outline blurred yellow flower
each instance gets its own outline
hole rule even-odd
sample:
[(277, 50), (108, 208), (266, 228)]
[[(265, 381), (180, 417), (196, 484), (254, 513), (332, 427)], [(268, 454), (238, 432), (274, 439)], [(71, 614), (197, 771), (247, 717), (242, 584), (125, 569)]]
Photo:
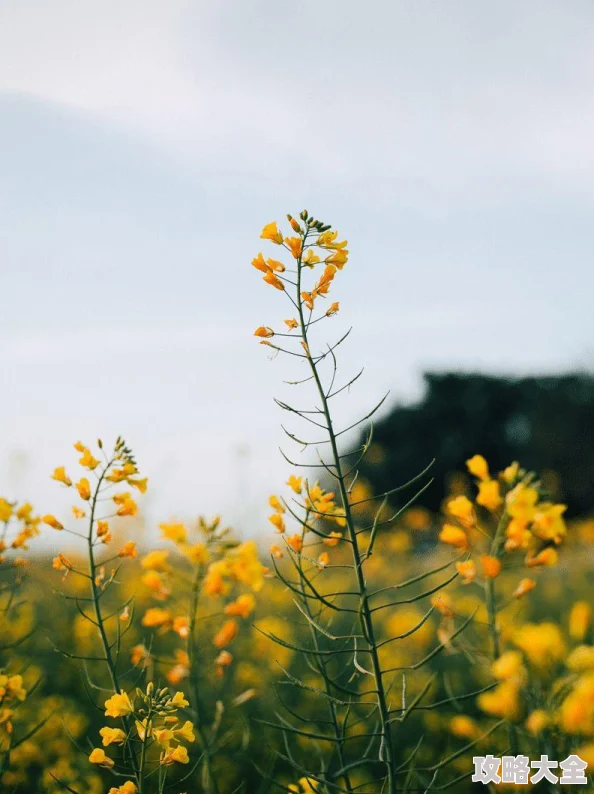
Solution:
[(579, 601), (574, 603), (570, 611), (568, 625), (569, 635), (573, 641), (581, 642), (586, 635), (591, 622), (592, 614), (592, 608), (588, 602), (584, 601)]
[(66, 473), (65, 468), (66, 467), (63, 466), (55, 468), (51, 478), (68, 486), (68, 487), (72, 485), (72, 481)]
[(476, 454), (465, 462), (469, 473), (481, 480), (489, 480), (489, 471), (487, 462), (483, 456), (478, 454)]

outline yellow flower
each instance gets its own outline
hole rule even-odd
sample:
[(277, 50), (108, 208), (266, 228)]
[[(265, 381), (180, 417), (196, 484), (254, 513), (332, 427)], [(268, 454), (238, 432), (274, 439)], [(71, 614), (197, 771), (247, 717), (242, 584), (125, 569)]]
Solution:
[(291, 252), (294, 258), (297, 259), (299, 258), (302, 252), (302, 239), (298, 237), (288, 237), (284, 239), (284, 242)]
[(103, 749), (99, 748), (94, 748), (89, 756), (89, 761), (94, 764), (100, 765), (106, 768), (110, 768), (114, 766), (113, 760), (108, 757)]
[(204, 543), (197, 543), (190, 545), (185, 545), (182, 547), (182, 551), (191, 562), (196, 565), (202, 565), (206, 563), (208, 559), (208, 550)]
[(135, 558), (137, 555), (136, 543), (133, 541), (127, 541), (121, 548), (118, 553), (118, 557), (130, 557)]
[(64, 526), (51, 514), (48, 514), (43, 517), (42, 522), (57, 530), (63, 530)]
[(490, 511), (495, 511), (502, 504), (503, 500), (500, 493), (500, 489), (498, 481), (494, 480), (485, 480), (479, 483), (479, 491), (476, 498), (476, 502)]
[(465, 462), (469, 473), (481, 480), (485, 480), (489, 479), (489, 472), (488, 465), (484, 457), (478, 454), (476, 454)]
[(530, 663), (541, 670), (546, 671), (557, 662), (565, 658), (566, 648), (564, 638), (559, 626), (551, 622), (545, 622), (538, 624), (529, 623), (521, 626), (513, 633), (513, 643), (523, 651)]
[(517, 599), (522, 597), (536, 587), (536, 584), (535, 580), (528, 578), (521, 579), (513, 593), (513, 596)]
[(59, 554), (58, 557), (53, 559), (52, 565), (55, 570), (72, 570), (73, 566), (71, 562), (63, 554)]
[(103, 746), (108, 746), (113, 743), (116, 744), (122, 744), (126, 739), (126, 733), (120, 728), (102, 727), (99, 732), (102, 738), (102, 742)]
[(153, 607), (146, 610), (141, 622), (143, 626), (151, 628), (168, 626), (172, 621), (172, 616), (169, 610), (157, 607)]
[(105, 715), (115, 718), (125, 716), (133, 712), (133, 705), (127, 693), (122, 690), (120, 694), (115, 694), (105, 701)]
[(309, 292), (304, 290), (301, 294), (301, 298), (304, 303), (309, 310), (313, 312), (315, 297), (316, 297), (315, 293)]
[(317, 559), (318, 566), (319, 565), (323, 568), (327, 566), (328, 565), (330, 561), (330, 557), (328, 553), (329, 552), (321, 552)]
[(559, 715), (561, 728), (568, 733), (590, 735), (594, 734), (594, 672), (588, 671), (580, 677), (572, 690), (562, 703)]
[(330, 306), (326, 312), (326, 316), (330, 317), (338, 313), (340, 306), (339, 302), (333, 302)]
[(534, 535), (539, 538), (546, 541), (551, 540), (558, 545), (566, 535), (567, 529), (562, 515), (566, 510), (568, 506), (561, 504), (556, 504), (544, 503), (539, 505), (534, 514), (532, 521), (531, 530)]
[(98, 520), (97, 525), (96, 532), (98, 537), (103, 537), (109, 534), (109, 525), (107, 521), (103, 520)]
[(501, 474), (501, 476), (507, 485), (511, 487), (517, 478), (519, 470), (519, 462), (514, 462), (505, 468)]
[(256, 602), (255, 598), (250, 592), (245, 594), (241, 594), (237, 599), (226, 606), (224, 610), (225, 615), (241, 617), (245, 619), (252, 613), (255, 608)]
[(68, 487), (72, 485), (72, 481), (66, 473), (65, 468), (66, 467), (63, 466), (55, 468), (51, 478), (68, 486)]
[(454, 613), (452, 606), (452, 600), (449, 594), (445, 592), (433, 594), (430, 600), (430, 605), (445, 617), (452, 617)]
[(462, 550), (467, 550), (469, 547), (469, 540), (466, 532), (462, 529), (452, 524), (445, 523), (442, 528), (439, 534), (439, 540)]
[(169, 555), (169, 551), (165, 549), (158, 549), (150, 552), (142, 558), (141, 563), (142, 568), (146, 570), (152, 570), (162, 572), (166, 572), (170, 569), (167, 560)]
[(476, 564), (471, 560), (460, 562), (456, 563), (456, 568), (459, 574), (463, 580), (463, 584), (469, 584), (475, 579), (476, 575)]
[(322, 543), (326, 546), (330, 548), (336, 547), (342, 538), (344, 533), (335, 531), (331, 531), (324, 539), (323, 537)]
[(492, 579), (496, 578), (499, 574), (501, 570), (501, 561), (495, 557), (488, 555), (481, 555), (480, 560), (485, 577)]
[(99, 465), (99, 461), (93, 457), (89, 450), (86, 447), (78, 451), (83, 451), (83, 455), (79, 460), (80, 465), (91, 470), (93, 470)]
[(18, 673), (17, 675), (9, 676), (6, 683), (6, 689), (10, 695), (17, 700), (24, 701), (27, 695), (27, 691), (23, 686), (23, 677)]
[(298, 322), (296, 319), (292, 318), (293, 319), (285, 319), (284, 322), (286, 324), (289, 331), (293, 330), (299, 326)]
[(309, 248), (305, 253), (302, 259), (302, 264), (308, 267), (313, 268), (315, 264), (321, 261), (320, 257), (314, 253), (313, 249)]
[(286, 528), (284, 520), (280, 513), (275, 513), (270, 515), (268, 519), (275, 527), (277, 531), (281, 534), (285, 532)]
[(219, 677), (222, 677), (224, 673), (224, 668), (228, 667), (233, 661), (233, 656), (229, 652), (225, 650), (221, 650), (217, 656), (215, 660), (216, 672)]
[(0, 498), (0, 521), (5, 522), (5, 523), (9, 521), (12, 515), (13, 510), (13, 506), (9, 502), (3, 498)]
[(446, 507), (446, 511), (452, 516), (456, 518), (466, 525), (472, 525), (474, 522), (474, 509), (471, 501), (465, 496), (461, 495), (448, 500)]
[(276, 222), (271, 222), (264, 227), (260, 235), (261, 239), (265, 239), (269, 240), (278, 245), (282, 244), (283, 240), (283, 236), (278, 230)]
[(580, 645), (573, 649), (566, 660), (566, 665), (569, 670), (579, 673), (588, 670), (594, 670), (594, 646)]
[(569, 624), (568, 628), (571, 639), (577, 642), (581, 642), (586, 635), (591, 621), (592, 613), (592, 608), (586, 601), (579, 601), (574, 603), (570, 611), (569, 618)]
[(163, 537), (177, 544), (185, 544), (187, 541), (187, 530), (183, 523), (173, 522), (171, 523), (163, 523), (159, 524), (159, 528), (161, 531)]
[(76, 485), (77, 490), (82, 500), (89, 501), (91, 494), (91, 490), (89, 480), (86, 478), (82, 478)]
[(252, 261), (252, 265), (258, 270), (264, 273), (269, 273), (270, 267), (266, 263), (262, 254), (263, 253), (259, 253)]
[(524, 484), (520, 483), (511, 490), (506, 496), (507, 513), (513, 518), (518, 518), (530, 521), (534, 514), (535, 506), (538, 500), (538, 493), (535, 489)]
[(455, 737), (471, 740), (476, 738), (480, 733), (479, 727), (474, 719), (465, 715), (460, 714), (453, 717), (450, 721), (449, 730)]
[(185, 764), (189, 764), (189, 758), (187, 748), (180, 744), (179, 746), (166, 752), (160, 761), (164, 765), (169, 765), (175, 762)]
[(168, 748), (171, 742), (174, 738), (174, 734), (172, 729), (162, 728), (154, 730), (154, 736), (157, 742), (162, 746)]
[(281, 291), (285, 289), (283, 282), (276, 276), (274, 274), (270, 269), (263, 278), (264, 281), (270, 285)]
[(184, 695), (182, 691), (176, 691), (176, 692), (170, 701), (170, 705), (174, 706), (176, 708), (186, 708), (189, 704)]
[(137, 794), (138, 789), (135, 783), (129, 780), (125, 782), (122, 786), (110, 788), (108, 794)]
[(494, 689), (480, 694), (477, 699), (477, 704), (482, 711), (489, 715), (515, 721), (520, 718), (521, 710), (519, 697), (520, 691), (519, 685), (513, 681), (503, 681)]
[(181, 728), (175, 730), (175, 734), (177, 738), (181, 738), (188, 742), (194, 742), (195, 740), (194, 727), (191, 721), (185, 721)]
[(302, 493), (303, 482), (303, 478), (293, 475), (291, 475), (286, 483), (295, 493), (300, 494)]
[(278, 513), (285, 513), (285, 508), (279, 499), (277, 495), (271, 495), (268, 500), (270, 507), (274, 509)]
[(281, 548), (277, 545), (271, 545), (269, 549), (269, 552), (274, 558), (279, 559), (283, 557), (284, 556)]
[(274, 336), (274, 331), (271, 327), (260, 326), (254, 331), (254, 335), (258, 337), (269, 338)]
[(582, 745), (575, 750), (575, 754), (581, 759), (588, 764), (588, 768), (594, 768), (594, 742)]
[(225, 622), (219, 631), (218, 631), (213, 639), (213, 643), (216, 648), (220, 649), (231, 643), (237, 635), (239, 628), (237, 622), (233, 619), (232, 619)]
[(78, 519), (84, 518), (86, 514), (85, 511), (76, 506), (72, 506), (72, 512), (75, 518)]
[(524, 676), (524, 671), (522, 654), (518, 651), (514, 650), (510, 650), (505, 652), (492, 663), (491, 670), (494, 677), (500, 680), (515, 680), (521, 682)]
[(297, 553), (301, 552), (303, 544), (303, 540), (301, 534), (295, 534), (287, 538), (287, 544)]
[(543, 730), (549, 726), (550, 722), (550, 718), (546, 711), (538, 709), (530, 713), (526, 719), (525, 726), (529, 733), (534, 736), (538, 736)]
[(284, 264), (278, 261), (271, 258), (267, 258), (266, 263), (270, 269), (278, 273), (281, 273), (285, 271), (285, 267)]
[(129, 493), (125, 493), (121, 494), (117, 494), (111, 498), (118, 507), (117, 515), (122, 517), (127, 516), (132, 516), (136, 515), (138, 510), (136, 502), (131, 498)]
[(548, 547), (536, 554), (529, 553), (524, 560), (527, 567), (552, 566), (556, 565), (558, 560), (558, 553), (556, 549), (552, 547)]

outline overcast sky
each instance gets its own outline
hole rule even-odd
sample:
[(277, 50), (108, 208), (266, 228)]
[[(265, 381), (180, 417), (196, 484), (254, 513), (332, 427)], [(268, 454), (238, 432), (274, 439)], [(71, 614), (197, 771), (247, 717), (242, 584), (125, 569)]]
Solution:
[(298, 3), (275, 0), (101, 0), (0, 0), (0, 424), (0, 492), (37, 501), (41, 510), (59, 509), (59, 495), (47, 478), (53, 467), (71, 461), (71, 441), (126, 436), (154, 487), (147, 501), (150, 521), (220, 511), (256, 534), (258, 506), (290, 473), (277, 450), (281, 417), (271, 399), (283, 377), (300, 374), (267, 356), (251, 336), (255, 325), (276, 323), (286, 312), (249, 263), (262, 246), (258, 236), (263, 223), (306, 207), (348, 237), (351, 258), (334, 290), (343, 310), (332, 331), (355, 325), (344, 376), (365, 363), (365, 378), (340, 410), (345, 422), (390, 388), (392, 402), (419, 396), (422, 370), (452, 368), (515, 373), (591, 368), (594, 358), (594, 222), (594, 4), (589, 0), (465, 0), (302, 0)]

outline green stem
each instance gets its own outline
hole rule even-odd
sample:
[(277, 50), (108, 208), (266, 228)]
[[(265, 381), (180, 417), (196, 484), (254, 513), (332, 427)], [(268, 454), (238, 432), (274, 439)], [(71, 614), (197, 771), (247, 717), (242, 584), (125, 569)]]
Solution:
[[(360, 600), (360, 608), (359, 615), (362, 631), (368, 642), (376, 688), (377, 701), (381, 732), (381, 740), (379, 758), (386, 765), (387, 781), (387, 794), (395, 794), (396, 790), (394, 763), (394, 752), (390, 733), (389, 710), (382, 678), (382, 671), (378, 654), (373, 622), (369, 603), (365, 578), (362, 566), (362, 557), (359, 549), (356, 529), (351, 510), (340, 457), (327, 397), (316, 366), (310, 354), (301, 296), (302, 252), (297, 261), (297, 305), (302, 339), (304, 343), (305, 352), (321, 403), (331, 447), (334, 467), (352, 550), (353, 560)], [(310, 228), (308, 224), (302, 241), (304, 247)]]
[(197, 617), (200, 592), (203, 577), (202, 566), (198, 566), (192, 585), (190, 621), (188, 643), (188, 653), (190, 664), (190, 671), (193, 700), (193, 706), (196, 716), (196, 729), (200, 742), (207, 774), (205, 784), (206, 794), (218, 794), (218, 785), (213, 772), (211, 745), (204, 729), (202, 712), (200, 702), (200, 695), (196, 662), (197, 652), (195, 632), (197, 627)]
[[(115, 663), (112, 654), (101, 610), (99, 599), (100, 594), (96, 582), (96, 574), (97, 566), (95, 561), (93, 539), (93, 532), (97, 502), (101, 486), (107, 473), (114, 462), (116, 458), (111, 458), (102, 471), (100, 475), (92, 498), (89, 522), (88, 545), (88, 552), (91, 596), (93, 603), (95, 618), (101, 641), (114, 693), (118, 695), (122, 691), (118, 677)], [(135, 752), (130, 748), (129, 756), (134, 775), (138, 786), (138, 794), (142, 794), (142, 769), (139, 770)], [(128, 737), (130, 729), (130, 721), (128, 717), (122, 717), (122, 725)]]

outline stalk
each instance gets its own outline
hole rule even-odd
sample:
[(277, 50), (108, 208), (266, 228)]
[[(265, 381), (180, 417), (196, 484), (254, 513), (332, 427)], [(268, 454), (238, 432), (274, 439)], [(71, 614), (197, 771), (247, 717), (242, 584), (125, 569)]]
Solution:
[(355, 525), (350, 507), (347, 489), (327, 397), (316, 366), (309, 349), (306, 323), (304, 317), (301, 293), (302, 258), (306, 240), (311, 229), (307, 224), (303, 240), (302, 251), (297, 260), (297, 306), (301, 335), (304, 345), (305, 353), (316, 387), (325, 419), (340, 496), (351, 546), (360, 602), (359, 618), (362, 632), (368, 642), (376, 688), (377, 701), (381, 732), (381, 740), (379, 758), (385, 765), (387, 778), (387, 794), (395, 794), (396, 790), (394, 754), (391, 738), (389, 715), (386, 693), (383, 683), (380, 663), (364, 573), (362, 567), (362, 558), (360, 553)]

